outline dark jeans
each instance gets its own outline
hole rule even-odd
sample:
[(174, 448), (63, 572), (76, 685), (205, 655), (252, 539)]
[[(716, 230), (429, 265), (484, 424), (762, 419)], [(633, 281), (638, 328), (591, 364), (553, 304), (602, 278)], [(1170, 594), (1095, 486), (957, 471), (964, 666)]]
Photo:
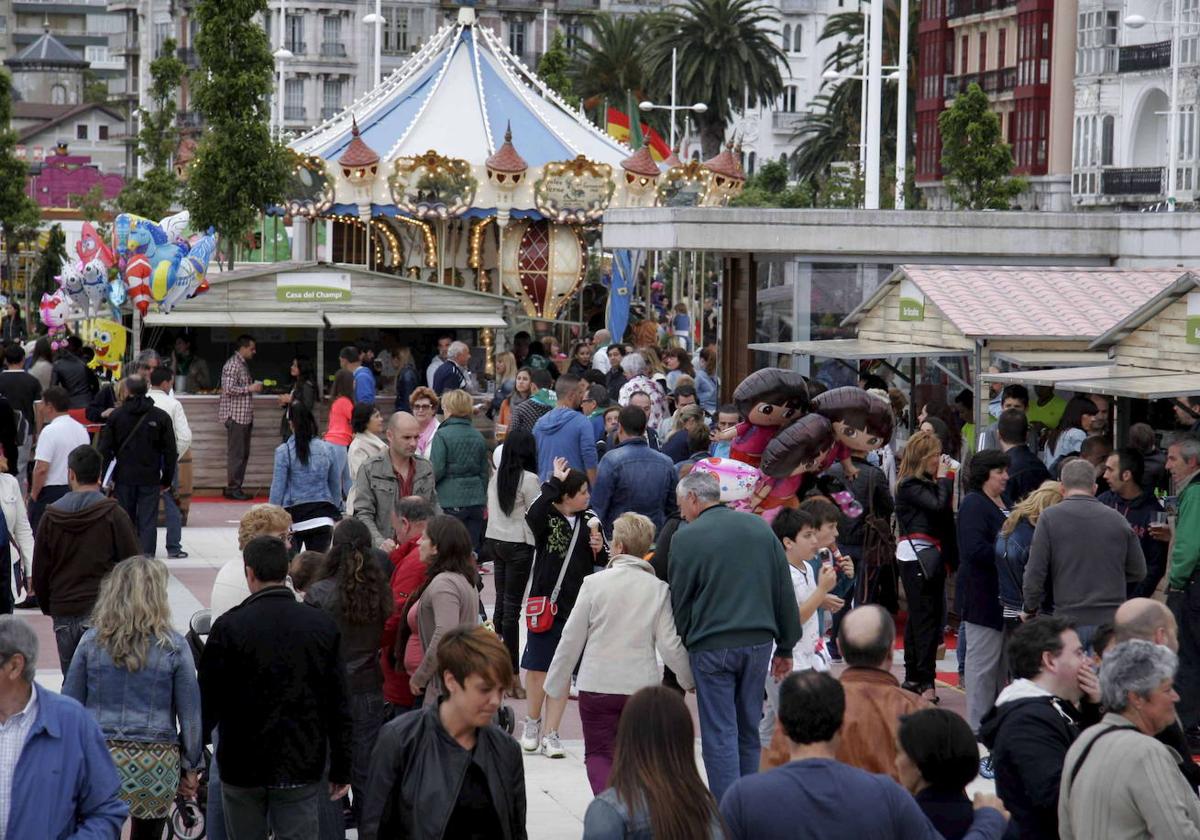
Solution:
[[(165, 547), (168, 555), (178, 554), (182, 549), (181, 541), (182, 529), (182, 514), (172, 492), (162, 491), (162, 497), (166, 532), (165, 539)], [(172, 489), (177, 493), (179, 485), (179, 473), (176, 469), (172, 483)]]
[(1133, 586), (1129, 594), (1130, 598), (1142, 597), (1149, 598), (1153, 597), (1166, 571), (1167, 563), (1166, 552), (1159, 552), (1156, 559), (1152, 564), (1147, 562), (1147, 572), (1145, 578)]
[[(861, 559), (862, 546), (839, 545), (841, 552), (852, 560), (855, 572), (854, 587), (844, 598), (843, 607), (832, 614), (830, 625), (830, 638), (835, 651), (841, 622), (844, 617), (853, 607), (858, 605), (857, 596), (859, 589), (860, 574), (864, 571)], [(840, 651), (837, 652), (840, 657)]]
[(143, 554), (152, 557), (156, 554), (157, 523), (158, 502), (163, 489), (158, 485), (133, 485), (117, 483), (115, 493), (118, 502), (128, 515), (138, 534), (139, 542)]
[(1167, 605), (1175, 617), (1178, 627), (1179, 649), (1178, 653), (1179, 659), (1174, 686), (1180, 697), (1177, 707), (1182, 725), (1186, 731), (1200, 724), (1200, 584), (1193, 580), (1182, 590), (1167, 590)]
[(485, 522), (484, 518), (485, 506), (470, 506), (470, 507), (444, 508), (444, 513), (453, 516), (461, 521), (466, 527), (470, 536), (473, 549), (477, 555), (480, 551)]
[(311, 840), (313, 833), (312, 828), (317, 823), (319, 798), (328, 796), (328, 786), (318, 782), (294, 788), (246, 788), (223, 784), (223, 801), (227, 835), (230, 840), (267, 840), (269, 827), (275, 840)]
[(696, 686), (702, 750), (710, 791), (718, 802), (738, 778), (758, 772), (761, 751), (758, 728), (762, 714), (765, 682), (769, 671), (773, 642), (765, 642), (757, 645), (702, 651), (688, 652)]
[(292, 550), (294, 554), (304, 550), (309, 550), (324, 553), (328, 551), (331, 543), (333, 527), (329, 526), (322, 526), (317, 528), (300, 531), (294, 531), (292, 537)]
[(237, 423), (230, 419), (226, 421), (227, 437), (227, 490), (233, 491), (242, 489), (247, 463), (249, 456), (253, 424), (243, 424)]
[(904, 632), (905, 681), (924, 687), (933, 686), (936, 676), (937, 651), (941, 640), (942, 615), (945, 581), (945, 573), (943, 568), (931, 578), (927, 578), (921, 569), (919, 560), (899, 562), (901, 580), (905, 591), (908, 607), (908, 617)]
[(29, 510), (29, 517), (32, 530), (36, 534), (41, 517), (47, 507), (70, 492), (70, 485), (47, 485), (42, 488), (37, 499), (31, 502)]
[(212, 757), (209, 765), (206, 808), (205, 812), (206, 822), (206, 835), (205, 840), (227, 840), (222, 793), (223, 787), (221, 781), (217, 757), (217, 749), (219, 737), (218, 727), (213, 729), (212, 736)]
[(131, 818), (131, 832), (128, 840), (161, 840), (167, 822), (166, 818), (154, 819), (147, 819)]
[(585, 764), (589, 782), (595, 796), (607, 788), (612, 768), (614, 747), (619, 719), (629, 695), (579, 691), (579, 712), (583, 730), (585, 753)]
[(355, 691), (351, 693), (350, 706), (352, 721), (352, 756), (351, 779), (352, 809), (356, 819), (356, 824), (361, 824), (361, 814), (365, 796), (371, 753), (384, 721), (384, 702), (380, 687), (365, 691)]
[(73, 617), (56, 616), (52, 618), (61, 670), (65, 681), (67, 672), (81, 638), (90, 625), (88, 616)]
[(533, 545), (494, 540), (488, 540), (494, 562), (494, 573), (496, 592), (496, 604), (493, 615), (494, 625), (509, 652), (514, 671), (517, 672), (519, 660), (519, 638), (522, 600), (529, 577), (533, 556)]

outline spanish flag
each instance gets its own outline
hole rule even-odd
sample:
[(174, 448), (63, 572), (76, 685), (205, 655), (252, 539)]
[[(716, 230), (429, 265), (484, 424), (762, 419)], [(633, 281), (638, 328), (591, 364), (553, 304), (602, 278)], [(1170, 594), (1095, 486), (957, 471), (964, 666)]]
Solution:
[[(606, 130), (609, 135), (623, 142), (630, 142), (630, 119), (624, 112), (610, 107), (607, 111), (607, 123)], [(651, 155), (656, 162), (661, 162), (670, 156), (670, 149), (668, 145), (659, 134), (642, 121), (640, 127), (646, 145), (650, 147)]]

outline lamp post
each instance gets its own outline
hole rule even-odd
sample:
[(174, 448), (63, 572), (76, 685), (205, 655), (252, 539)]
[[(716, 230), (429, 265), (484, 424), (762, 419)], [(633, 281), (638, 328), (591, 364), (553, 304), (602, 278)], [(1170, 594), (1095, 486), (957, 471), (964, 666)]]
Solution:
[(285, 62), (294, 57), (293, 53), (286, 48), (284, 39), (286, 15), (286, 0), (280, 0), (279, 7), (279, 46), (274, 52), (273, 57), (277, 63), (277, 101), (278, 109), (277, 136), (282, 136), (284, 128), (285, 113), (284, 109), (285, 91), (284, 84)]
[(709, 109), (705, 103), (697, 103), (690, 105), (677, 105), (676, 88), (677, 48), (672, 48), (671, 81), (671, 105), (662, 105), (647, 101), (640, 102), (638, 108), (642, 111), (664, 110), (670, 112), (670, 148), (674, 152), (676, 139), (676, 127), (675, 112), (680, 111), (688, 111), (699, 114), (703, 114)]
[(1171, 81), (1168, 121), (1167, 200), (1168, 212), (1175, 212), (1177, 199), (1178, 116), (1179, 112), (1178, 94), (1180, 33), (1182, 28), (1181, 9), (1181, 0), (1173, 0), (1173, 19), (1170, 23), (1163, 21), (1150, 21), (1140, 15), (1127, 15), (1122, 22), (1130, 29), (1139, 29), (1148, 24), (1159, 26), (1170, 26), (1172, 35), (1170, 55)]
[(904, 198), (906, 182), (907, 145), (908, 51), (909, 25), (909, 0), (900, 0), (899, 8), (900, 18), (898, 56), (897, 120), (896, 135), (894, 209), (904, 209), (905, 203)]
[(375, 30), (374, 51), (374, 83), (376, 87), (381, 81), (381, 47), (382, 25), (385, 19), (381, 13), (381, 0), (375, 0), (375, 11), (363, 17), (363, 23), (374, 26)]
[(883, 0), (872, 0), (870, 11), (870, 29), (868, 38), (867, 71), (868, 100), (866, 169), (865, 174), (865, 209), (879, 209), (882, 84), (883, 14)]

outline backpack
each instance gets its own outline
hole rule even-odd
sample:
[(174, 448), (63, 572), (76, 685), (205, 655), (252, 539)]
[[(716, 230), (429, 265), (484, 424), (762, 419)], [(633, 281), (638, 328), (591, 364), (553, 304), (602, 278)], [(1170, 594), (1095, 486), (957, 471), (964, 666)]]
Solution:
[(856, 603), (861, 604), (872, 603), (872, 596), (878, 592), (880, 575), (885, 569), (895, 575), (896, 540), (892, 523), (875, 512), (874, 497), (876, 474), (872, 471), (868, 479), (868, 493), (867, 508), (861, 520), (861, 526), (863, 530), (863, 573), (858, 576), (856, 586)]

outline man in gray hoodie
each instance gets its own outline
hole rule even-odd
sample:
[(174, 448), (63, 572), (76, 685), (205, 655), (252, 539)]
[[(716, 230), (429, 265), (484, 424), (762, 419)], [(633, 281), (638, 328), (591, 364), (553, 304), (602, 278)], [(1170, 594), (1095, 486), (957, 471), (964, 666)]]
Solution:
[(1075, 459), (1061, 467), (1064, 501), (1045, 510), (1038, 519), (1023, 580), (1024, 609), (1026, 614), (1034, 614), (1042, 603), (1048, 579), (1052, 586), (1055, 615), (1075, 622), (1080, 640), (1088, 648), (1097, 625), (1112, 621), (1116, 610), (1126, 600), (1127, 584), (1139, 582), (1146, 575), (1146, 564), (1139, 540), (1124, 517), (1095, 498), (1096, 478), (1094, 467), (1085, 460)]

